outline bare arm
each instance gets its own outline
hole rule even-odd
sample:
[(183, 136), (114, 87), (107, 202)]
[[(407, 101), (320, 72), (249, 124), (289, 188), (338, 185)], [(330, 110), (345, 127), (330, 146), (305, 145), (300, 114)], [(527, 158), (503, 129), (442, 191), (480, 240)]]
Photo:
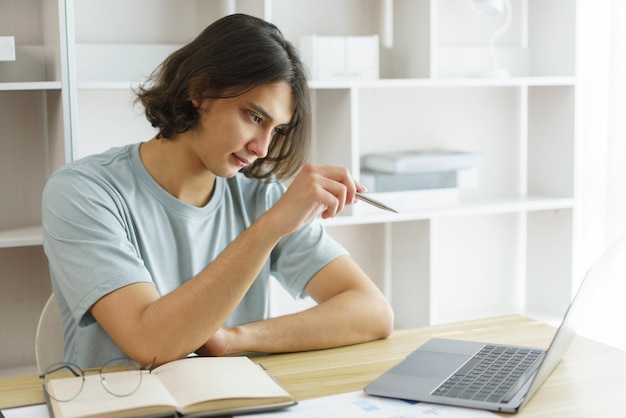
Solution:
[[(217, 332), (239, 303), (258, 274), (273, 248), (282, 237), (295, 230), (320, 212), (324, 218), (333, 216), (342, 210), (344, 205), (353, 203), (357, 187), (347, 171), (336, 167), (325, 167), (308, 164), (301, 172), (280, 200), (227, 247), (221, 255), (195, 277), (162, 298), (151, 284), (137, 283), (117, 290), (101, 298), (91, 309), (92, 314), (125, 353), (142, 364), (148, 364), (155, 356), (159, 364), (187, 355), (201, 346)], [(307, 289), (314, 298), (322, 300), (329, 299), (328, 291), (314, 284), (316, 280)], [(340, 299), (349, 299), (355, 289), (346, 288)], [(322, 312), (340, 302), (334, 302), (317, 310)], [(304, 319), (315, 321), (316, 315), (309, 314)], [(364, 305), (360, 309), (369, 309)], [(335, 290), (332, 295), (340, 293)]]
[(158, 364), (183, 357), (204, 343), (223, 324), (239, 302), (258, 273), (279, 237), (266, 233), (272, 227), (268, 220), (259, 220), (234, 241), (215, 261), (193, 278), (162, 298), (151, 283), (137, 283), (119, 289), (105, 296), (93, 305), (91, 309), (93, 315), (112, 338), (125, 353), (141, 364), (148, 364), (156, 356)]
[(393, 312), (383, 295), (354, 261), (347, 254), (333, 261), (312, 278), (305, 290), (319, 305), (301, 312), (230, 328), (220, 329), (198, 352), (205, 355), (223, 355), (250, 352), (284, 352), (310, 350), (341, 346), (387, 337), (393, 329)]

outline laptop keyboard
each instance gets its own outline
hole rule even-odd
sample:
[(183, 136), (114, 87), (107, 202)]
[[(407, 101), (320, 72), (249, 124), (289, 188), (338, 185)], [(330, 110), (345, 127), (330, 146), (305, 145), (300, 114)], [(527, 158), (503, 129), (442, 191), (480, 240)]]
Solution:
[(515, 393), (508, 394), (518, 381), (524, 383), (529, 375), (534, 372), (539, 363), (538, 360), (543, 356), (544, 350), (493, 345), (486, 345), (475, 355), (435, 390), (431, 395), (452, 398), (467, 399), (499, 403), (507, 403)]

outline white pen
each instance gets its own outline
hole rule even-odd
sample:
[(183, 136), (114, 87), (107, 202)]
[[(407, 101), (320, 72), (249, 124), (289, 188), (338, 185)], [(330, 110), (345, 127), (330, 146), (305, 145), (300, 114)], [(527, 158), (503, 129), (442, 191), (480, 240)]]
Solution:
[(399, 213), (396, 210), (370, 197), (366, 196), (362, 193), (357, 192), (355, 197), (359, 200), (360, 200), (374, 206), (378, 208), (396, 213)]

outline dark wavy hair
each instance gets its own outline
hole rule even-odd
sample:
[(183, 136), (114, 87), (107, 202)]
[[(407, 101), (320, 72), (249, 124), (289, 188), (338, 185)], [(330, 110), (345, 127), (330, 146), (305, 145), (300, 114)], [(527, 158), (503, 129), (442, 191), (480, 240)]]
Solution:
[(199, 120), (199, 112), (192, 103), (192, 99), (219, 98), (233, 98), (260, 86), (280, 82), (287, 82), (291, 87), (295, 105), (294, 113), (287, 129), (275, 133), (270, 143), (267, 156), (257, 160), (242, 171), (249, 177), (267, 179), (275, 175), (277, 179), (285, 179), (295, 175), (307, 159), (311, 137), (311, 107), (306, 70), (300, 59), (297, 51), (276, 26), (259, 18), (243, 14), (232, 14), (217, 20), (206, 28), (192, 41), (171, 54), (135, 92), (137, 96), (136, 101), (143, 105), (147, 119), (158, 131), (157, 138), (170, 139), (173, 135), (195, 129)]

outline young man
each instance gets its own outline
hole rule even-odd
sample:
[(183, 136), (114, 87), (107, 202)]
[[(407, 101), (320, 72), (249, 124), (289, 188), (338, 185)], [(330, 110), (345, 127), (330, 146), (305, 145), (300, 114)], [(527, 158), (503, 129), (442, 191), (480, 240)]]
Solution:
[[(355, 201), (355, 193), (362, 190), (345, 168), (304, 164), (309, 141), (311, 113), (305, 71), (293, 47), (273, 25), (253, 17), (239, 14), (217, 20), (190, 43), (168, 57), (138, 92), (138, 99), (158, 134), (149, 141), (115, 149), (68, 164), (50, 177), (43, 194), (44, 248), (49, 260), (53, 287), (62, 314), (65, 342), (65, 359), (83, 367), (97, 366), (122, 355), (143, 364), (168, 362), (195, 352), (201, 355), (222, 355), (251, 352), (278, 352), (308, 350), (351, 344), (389, 336), (394, 316), (384, 296), (338, 243), (328, 236), (316, 217), (330, 218)], [(305, 311), (277, 318), (268, 318), (268, 289), (271, 274), (295, 297), (309, 295), (319, 304)], [(287, 190), (277, 180), (290, 178), (297, 173)]]

